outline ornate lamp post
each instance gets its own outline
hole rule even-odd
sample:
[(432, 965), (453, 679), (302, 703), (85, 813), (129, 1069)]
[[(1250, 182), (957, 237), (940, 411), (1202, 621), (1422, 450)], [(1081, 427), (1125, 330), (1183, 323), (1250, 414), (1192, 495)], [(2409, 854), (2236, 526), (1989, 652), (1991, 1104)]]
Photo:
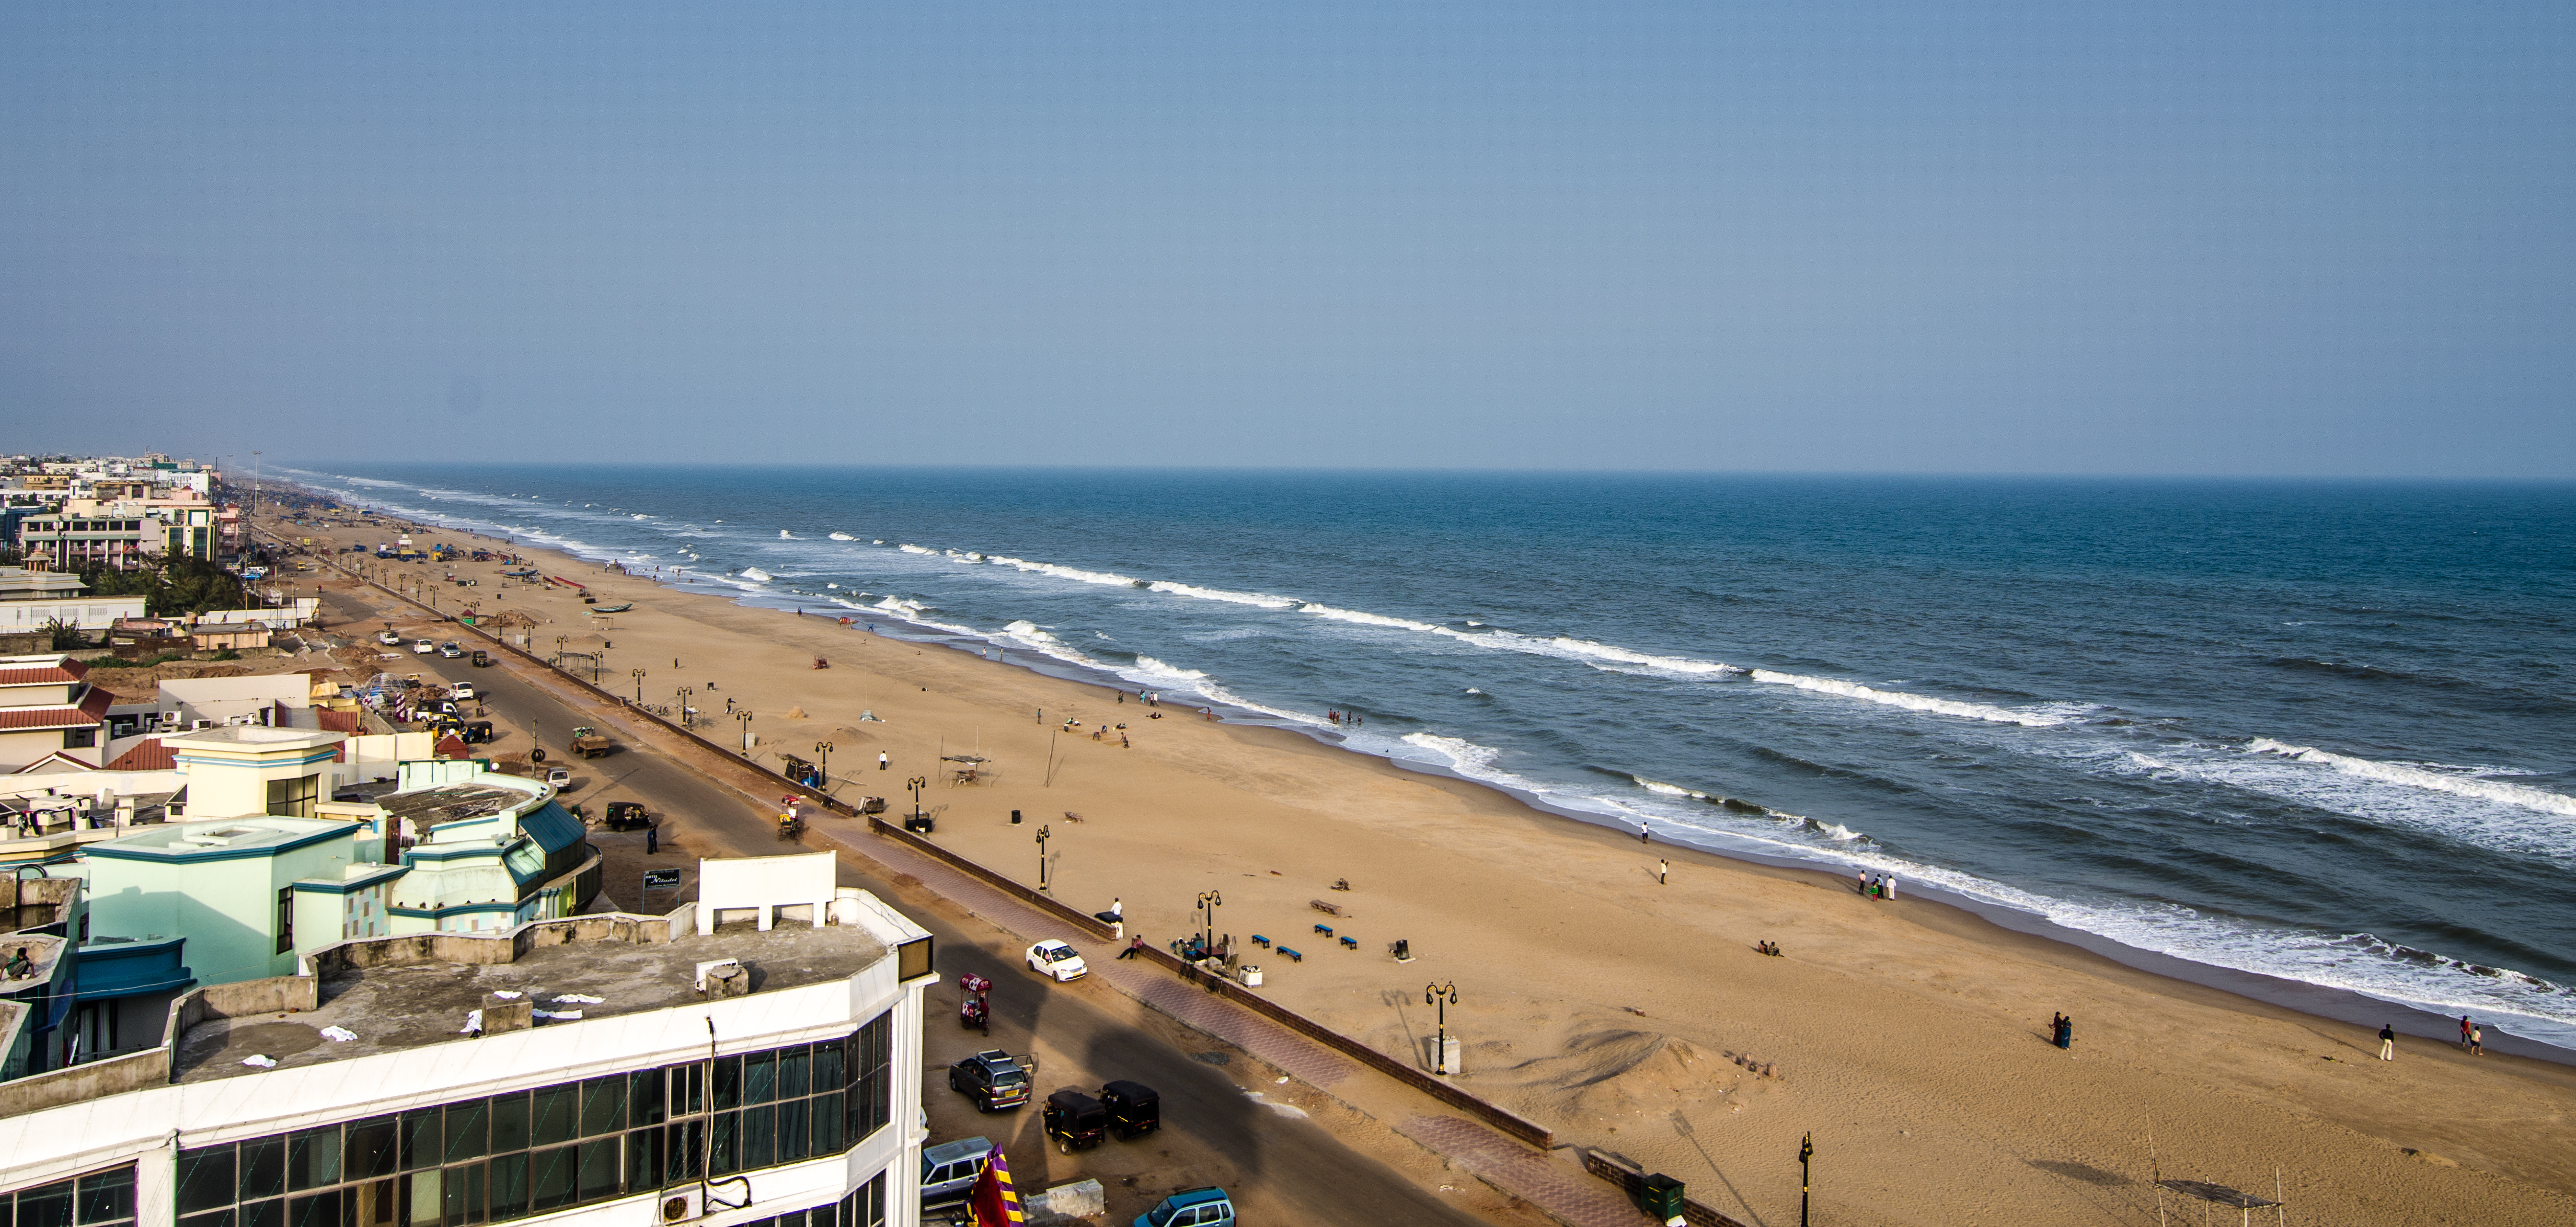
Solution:
[(639, 666), (630, 670), (630, 675), (635, 680), (636, 690), (636, 702), (638, 706), (642, 705), (643, 694), (642, 683), (643, 679), (646, 675), (646, 670)]
[(906, 781), (904, 786), (911, 791), (913, 798), (913, 822), (917, 825), (922, 818), (920, 800), (920, 794), (927, 784), (926, 778), (919, 776), (913, 776)]
[(753, 717), (753, 713), (747, 710), (733, 712), (734, 717), (741, 726), (743, 738), (743, 754), (748, 758), (751, 750), (749, 733), (748, 729)]
[(1426, 1004), (1434, 1004), (1438, 1011), (1438, 1034), (1435, 1051), (1435, 1074), (1447, 1076), (1446, 1061), (1447, 1041), (1445, 1029), (1445, 1010), (1447, 1004), (1454, 1004), (1459, 1000), (1456, 988), (1453, 982), (1447, 985), (1432, 984), (1426, 987)]
[(1810, 1162), (1813, 1153), (1812, 1132), (1803, 1135), (1798, 1154), (1798, 1160), (1801, 1166), (1801, 1227), (1806, 1227), (1808, 1220), (1808, 1207), (1810, 1184)]
[(827, 787), (829, 783), (828, 764), (828, 755), (835, 747), (830, 741), (817, 742), (814, 748), (818, 757), (818, 777), (817, 788)]
[(1046, 851), (1046, 844), (1052, 834), (1049, 827), (1042, 824), (1034, 836), (1039, 850), (1038, 875), (1040, 892), (1051, 893), (1048, 880), (1048, 869)]
[(1197, 900), (1197, 906), (1203, 918), (1203, 927), (1201, 949), (1205, 951), (1213, 948), (1215, 924), (1214, 917), (1216, 911), (1222, 904), (1221, 892), (1210, 891), (1201, 893)]
[(677, 688), (676, 692), (681, 709), (680, 713), (684, 729), (692, 727), (692, 711), (689, 702), (694, 693), (694, 688), (684, 685)]

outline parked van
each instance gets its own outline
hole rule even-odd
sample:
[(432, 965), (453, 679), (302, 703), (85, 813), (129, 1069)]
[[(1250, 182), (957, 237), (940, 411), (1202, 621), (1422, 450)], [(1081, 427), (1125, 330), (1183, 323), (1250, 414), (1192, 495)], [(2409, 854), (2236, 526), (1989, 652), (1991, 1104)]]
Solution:
[(922, 1149), (921, 1204), (924, 1209), (960, 1202), (967, 1198), (984, 1171), (995, 1148), (991, 1140), (981, 1137), (962, 1139)]

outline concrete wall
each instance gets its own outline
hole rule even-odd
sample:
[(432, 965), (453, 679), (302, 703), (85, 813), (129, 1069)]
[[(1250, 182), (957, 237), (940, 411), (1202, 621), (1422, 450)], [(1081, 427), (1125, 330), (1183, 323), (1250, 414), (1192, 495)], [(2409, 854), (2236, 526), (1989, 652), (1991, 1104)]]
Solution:
[(50, 620), (58, 618), (86, 632), (104, 633), (121, 617), (145, 618), (146, 599), (142, 597), (101, 596), (64, 599), (0, 601), (0, 633), (41, 631)]
[[(138, 938), (186, 935), (189, 964), (201, 983), (217, 984), (293, 973), (296, 954), (276, 951), (277, 893), (300, 878), (338, 879), (354, 858), (357, 826), (348, 835), (267, 856), (222, 860), (184, 859), (175, 862), (93, 858), (89, 866), (92, 925), (95, 935)], [(331, 939), (337, 940), (337, 917), (332, 920)]]

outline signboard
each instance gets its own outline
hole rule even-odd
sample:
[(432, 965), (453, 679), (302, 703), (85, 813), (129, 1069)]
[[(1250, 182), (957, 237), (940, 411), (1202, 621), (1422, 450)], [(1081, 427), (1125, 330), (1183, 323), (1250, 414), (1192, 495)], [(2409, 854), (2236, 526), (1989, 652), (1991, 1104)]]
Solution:
[(682, 870), (676, 867), (648, 869), (642, 872), (642, 888), (647, 890), (656, 889), (675, 889), (680, 886)]

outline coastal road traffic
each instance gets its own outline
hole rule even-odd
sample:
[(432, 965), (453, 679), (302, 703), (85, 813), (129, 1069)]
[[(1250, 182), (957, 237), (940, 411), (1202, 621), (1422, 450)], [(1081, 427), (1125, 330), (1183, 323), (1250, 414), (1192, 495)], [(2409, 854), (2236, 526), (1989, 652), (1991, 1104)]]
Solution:
[[(943, 980), (927, 1006), (924, 1095), (936, 1140), (981, 1134), (1004, 1145), (1026, 1189), (1042, 1171), (1050, 1183), (1093, 1176), (1107, 1187), (1114, 1221), (1141, 1213), (1171, 1189), (1209, 1183), (1226, 1184), (1250, 1218), (1273, 1222), (1471, 1224), (1481, 1221), (1305, 1119), (1255, 1100), (1228, 1073), (1253, 1078), (1250, 1059), (1176, 1026), (1152, 1030), (1111, 1013), (1126, 1003), (1102, 982), (1054, 986), (1031, 976), (1019, 962), (1019, 942), (975, 921), (972, 932), (843, 856), (840, 881), (897, 902), (936, 937)], [(416, 659), (421, 672), (472, 684), (495, 719), (542, 736), (551, 764), (571, 767), (578, 799), (595, 812), (606, 799), (637, 799), (667, 820), (663, 831), (688, 854), (666, 847), (656, 862), (677, 867), (697, 856), (762, 856), (789, 850), (775, 837), (771, 814), (696, 771), (621, 737), (620, 751), (598, 760), (567, 760), (562, 744), (572, 728), (589, 720), (507, 667), (481, 668), (435, 656)], [(1039, 1128), (1037, 1107), (981, 1118), (945, 1087), (945, 1064), (984, 1046), (1042, 1054), (1039, 1092), (1127, 1077), (1160, 1090), (1166, 1132), (1132, 1144), (1109, 1143), (1066, 1159), (1050, 1152)], [(996, 982), (990, 1037), (955, 1027), (956, 979), (968, 971)], [(637, 908), (640, 835), (595, 835), (613, 848), (608, 893), (622, 907)], [(675, 901), (656, 896), (650, 910), (666, 910)]]

